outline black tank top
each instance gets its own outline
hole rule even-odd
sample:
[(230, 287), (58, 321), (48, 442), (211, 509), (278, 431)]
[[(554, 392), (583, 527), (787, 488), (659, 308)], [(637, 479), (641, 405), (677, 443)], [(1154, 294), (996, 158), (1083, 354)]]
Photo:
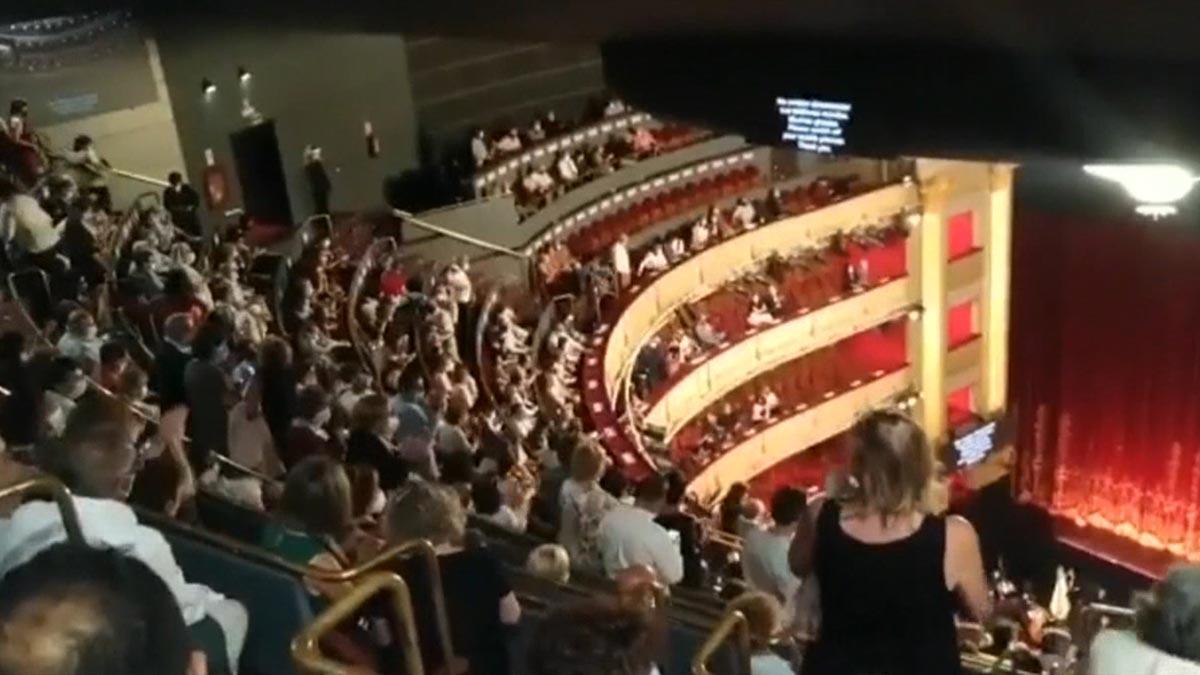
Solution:
[(946, 522), (943, 517), (926, 516), (917, 531), (904, 539), (881, 544), (866, 544), (847, 535), (840, 526), (840, 505), (833, 501), (825, 503), (818, 517), (815, 550), (815, 570), (819, 588), (822, 618), (818, 640), (809, 648), (804, 661), (803, 675), (962, 675), (954, 624), (955, 597), (946, 587), (944, 573)]

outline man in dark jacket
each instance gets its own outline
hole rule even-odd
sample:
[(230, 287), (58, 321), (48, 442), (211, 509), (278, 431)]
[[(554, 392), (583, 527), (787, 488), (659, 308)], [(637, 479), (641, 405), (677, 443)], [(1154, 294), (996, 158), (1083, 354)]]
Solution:
[(332, 187), (330, 179), (324, 165), (320, 147), (314, 146), (308, 146), (305, 150), (305, 174), (309, 184), (314, 206), (314, 213), (318, 215), (328, 215), (330, 211), (329, 200)]

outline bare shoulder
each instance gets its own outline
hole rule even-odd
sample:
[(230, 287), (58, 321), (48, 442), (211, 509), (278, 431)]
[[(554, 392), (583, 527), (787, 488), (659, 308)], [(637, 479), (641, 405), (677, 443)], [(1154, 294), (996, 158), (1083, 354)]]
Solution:
[(954, 544), (969, 544), (978, 540), (976, 531), (970, 521), (963, 517), (958, 515), (950, 515), (946, 517), (946, 529), (948, 541)]

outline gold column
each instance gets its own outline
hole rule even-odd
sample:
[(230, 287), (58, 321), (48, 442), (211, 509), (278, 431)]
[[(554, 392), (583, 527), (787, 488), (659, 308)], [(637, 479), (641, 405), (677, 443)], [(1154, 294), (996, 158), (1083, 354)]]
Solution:
[(984, 415), (1000, 412), (1005, 408), (1007, 395), (1007, 372), (1012, 252), (1011, 233), (1013, 165), (994, 164), (990, 168), (990, 179), (986, 225), (987, 229), (984, 241), (984, 287), (981, 300), (982, 357), (980, 410)]
[(921, 183), (921, 195), (924, 214), (919, 230), (920, 244), (920, 291), (923, 313), (921, 318), (919, 383), (922, 395), (921, 420), (927, 435), (932, 439), (941, 439), (946, 431), (945, 359), (947, 344), (946, 278), (947, 274), (947, 227), (945, 209), (950, 186), (949, 181), (944, 175), (932, 175)]

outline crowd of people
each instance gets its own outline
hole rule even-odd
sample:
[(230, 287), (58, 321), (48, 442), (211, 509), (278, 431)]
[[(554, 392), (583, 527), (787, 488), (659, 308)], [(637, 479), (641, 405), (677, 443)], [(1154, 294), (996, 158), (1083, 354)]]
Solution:
[[(661, 605), (646, 599), (663, 586), (729, 599), (748, 623), (753, 674), (961, 673), (957, 617), (984, 623), (998, 614), (973, 526), (929, 505), (936, 469), (929, 441), (909, 418), (887, 410), (866, 415), (851, 431), (847, 466), (819, 499), (787, 486), (762, 505), (735, 484), (711, 516), (691, 502), (680, 471), (651, 472), (632, 483), (581, 421), (577, 370), (593, 349), (572, 308), (539, 332), (510, 305), (498, 304), (486, 335), (487, 359), (477, 356), (472, 340), (486, 302), (466, 258), (423, 267), (405, 259), (399, 246), (367, 266), (350, 264), (327, 234), (313, 239), (279, 299), (274, 281), (256, 279), (256, 257), (237, 225), (204, 237), (195, 191), (173, 173), (158, 205), (118, 210), (103, 180), (105, 165), (90, 138), (80, 136), (63, 166), (36, 168), (22, 152), (5, 155), (0, 201), (8, 273), (45, 275), (45, 288), (20, 297), (36, 324), (34, 334), (0, 333), (0, 475), (5, 483), (44, 472), (68, 487), (85, 541), (74, 541), (55, 503), (33, 500), (5, 505), (0, 523), (0, 673), (236, 673), (255, 616), (241, 600), (189, 580), (167, 539), (143, 514), (204, 527), (200, 496), (239, 506), (264, 524), (250, 544), (283, 561), (328, 573), (347, 570), (398, 544), (426, 540), (435, 548), (455, 645), (475, 674), (511, 672), (511, 627), (524, 619), (512, 577), (523, 573), (557, 584), (586, 579), (605, 581), (613, 596), (550, 608), (527, 643), (524, 672), (649, 675), (665, 657)], [(1157, 660), (1159, 672), (1192, 673), (1200, 605), (1194, 569), (1169, 575), (1144, 614), (1138, 636), (1108, 634), (1097, 642), (1095, 675), (1132, 672)], [(642, 257), (637, 274), (655, 274), (659, 254), (667, 263), (784, 212), (774, 192), (761, 206), (740, 200), (727, 214), (715, 209)], [(399, 662), (396, 643), (374, 619), (346, 629), (330, 647), (340, 658), (369, 668)], [(536, 541), (518, 569), (503, 562), (478, 528), (484, 525)], [(674, 348), (685, 361), (729, 338), (702, 314)], [(5, 124), (6, 148), (38, 149), (23, 106)], [(318, 605), (344, 596), (347, 585), (310, 576), (307, 588)], [(421, 632), (419, 649), (427, 668), (449, 667), (434, 635)], [(778, 320), (781, 301), (766, 289), (751, 302), (750, 313)], [(756, 395), (750, 415), (770, 420), (780, 397), (767, 387)], [(630, 284), (634, 266), (614, 248), (610, 265), (621, 284)], [(432, 603), (413, 601), (423, 626), (436, 624)], [(809, 643), (801, 660), (779, 640), (798, 637)], [(418, 594), (434, 592), (431, 581), (407, 574)], [(72, 177), (68, 165), (95, 169), (99, 177)], [(845, 272), (851, 284), (868, 273), (857, 265)]]

